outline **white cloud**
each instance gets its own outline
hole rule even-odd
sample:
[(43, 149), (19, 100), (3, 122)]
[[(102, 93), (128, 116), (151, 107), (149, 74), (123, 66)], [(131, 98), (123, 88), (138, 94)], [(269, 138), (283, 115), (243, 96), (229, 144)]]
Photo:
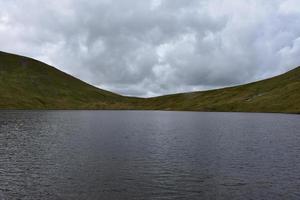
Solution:
[(287, 15), (299, 15), (300, 13), (299, 5), (299, 1), (297, 0), (285, 0), (284, 2), (283, 0), (279, 7), (280, 14), (281, 13)]
[(155, 10), (156, 9), (161, 5), (162, 1), (163, 0), (151, 0), (151, 10)]
[(296, 0), (255, 0), (251, 1), (237, 0), (233, 1), (219, 0), (153, 0), (149, 1), (131, 0), (118, 1), (114, 0), (57, 0), (45, 1), (32, 0), (20, 1), (13, 0), (9, 1), (0, 1), (0, 50), (7, 51), (33, 57), (52, 64), (64, 71), (95, 85), (128, 95), (156, 95), (177, 92), (206, 89), (243, 83), (274, 75), (300, 65), (300, 26), (300, 15)]

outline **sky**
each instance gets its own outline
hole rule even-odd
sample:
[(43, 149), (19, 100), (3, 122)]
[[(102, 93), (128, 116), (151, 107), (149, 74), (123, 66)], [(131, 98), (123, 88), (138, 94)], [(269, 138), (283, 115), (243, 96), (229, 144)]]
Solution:
[(125, 95), (146, 97), (174, 93), (212, 89), (246, 83), (280, 74), (300, 65), (300, 17), (299, 0), (147, 0), (0, 0), (0, 50), (32, 57), (52, 65), (61, 70), (98, 87)]

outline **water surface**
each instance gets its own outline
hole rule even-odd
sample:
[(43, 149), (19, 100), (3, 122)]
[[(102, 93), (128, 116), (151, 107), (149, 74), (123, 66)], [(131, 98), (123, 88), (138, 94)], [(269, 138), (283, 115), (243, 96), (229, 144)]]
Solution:
[(140, 200), (167, 199), (274, 199), (300, 199), (300, 115), (232, 113), (218, 113), (118, 111), (0, 111), (0, 199), (54, 199), (111, 200), (136, 199)]

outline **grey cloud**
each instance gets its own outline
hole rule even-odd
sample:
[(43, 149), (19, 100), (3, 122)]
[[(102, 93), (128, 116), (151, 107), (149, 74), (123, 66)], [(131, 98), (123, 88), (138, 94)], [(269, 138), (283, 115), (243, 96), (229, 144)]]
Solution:
[(290, 69), (300, 64), (300, 26), (300, 12), (295, 8), (298, 3), (294, 0), (268, 0), (264, 1), (256, 0), (250, 2), (242, 0), (233, 1), (217, 0), (154, 0), (150, 1), (130, 0), (117, 1), (113, 0), (57, 0), (47, 1), (29, 0), (23, 1), (12, 0), (8, 1), (0, 1), (0, 50), (17, 53), (33, 57), (54, 65), (60, 69), (94, 85), (127, 95), (150, 96), (177, 92), (201, 90), (238, 84), (252, 81), (281, 73)]

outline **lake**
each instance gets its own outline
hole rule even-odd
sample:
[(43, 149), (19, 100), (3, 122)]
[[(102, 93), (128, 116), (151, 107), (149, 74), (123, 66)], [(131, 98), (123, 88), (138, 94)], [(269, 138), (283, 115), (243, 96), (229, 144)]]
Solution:
[(300, 199), (300, 115), (233, 113), (171, 112), (151, 111), (0, 111), (0, 199), (8, 200), (17, 199), (44, 199), (121, 200), (186, 199), (190, 200), (197, 199), (274, 199)]

